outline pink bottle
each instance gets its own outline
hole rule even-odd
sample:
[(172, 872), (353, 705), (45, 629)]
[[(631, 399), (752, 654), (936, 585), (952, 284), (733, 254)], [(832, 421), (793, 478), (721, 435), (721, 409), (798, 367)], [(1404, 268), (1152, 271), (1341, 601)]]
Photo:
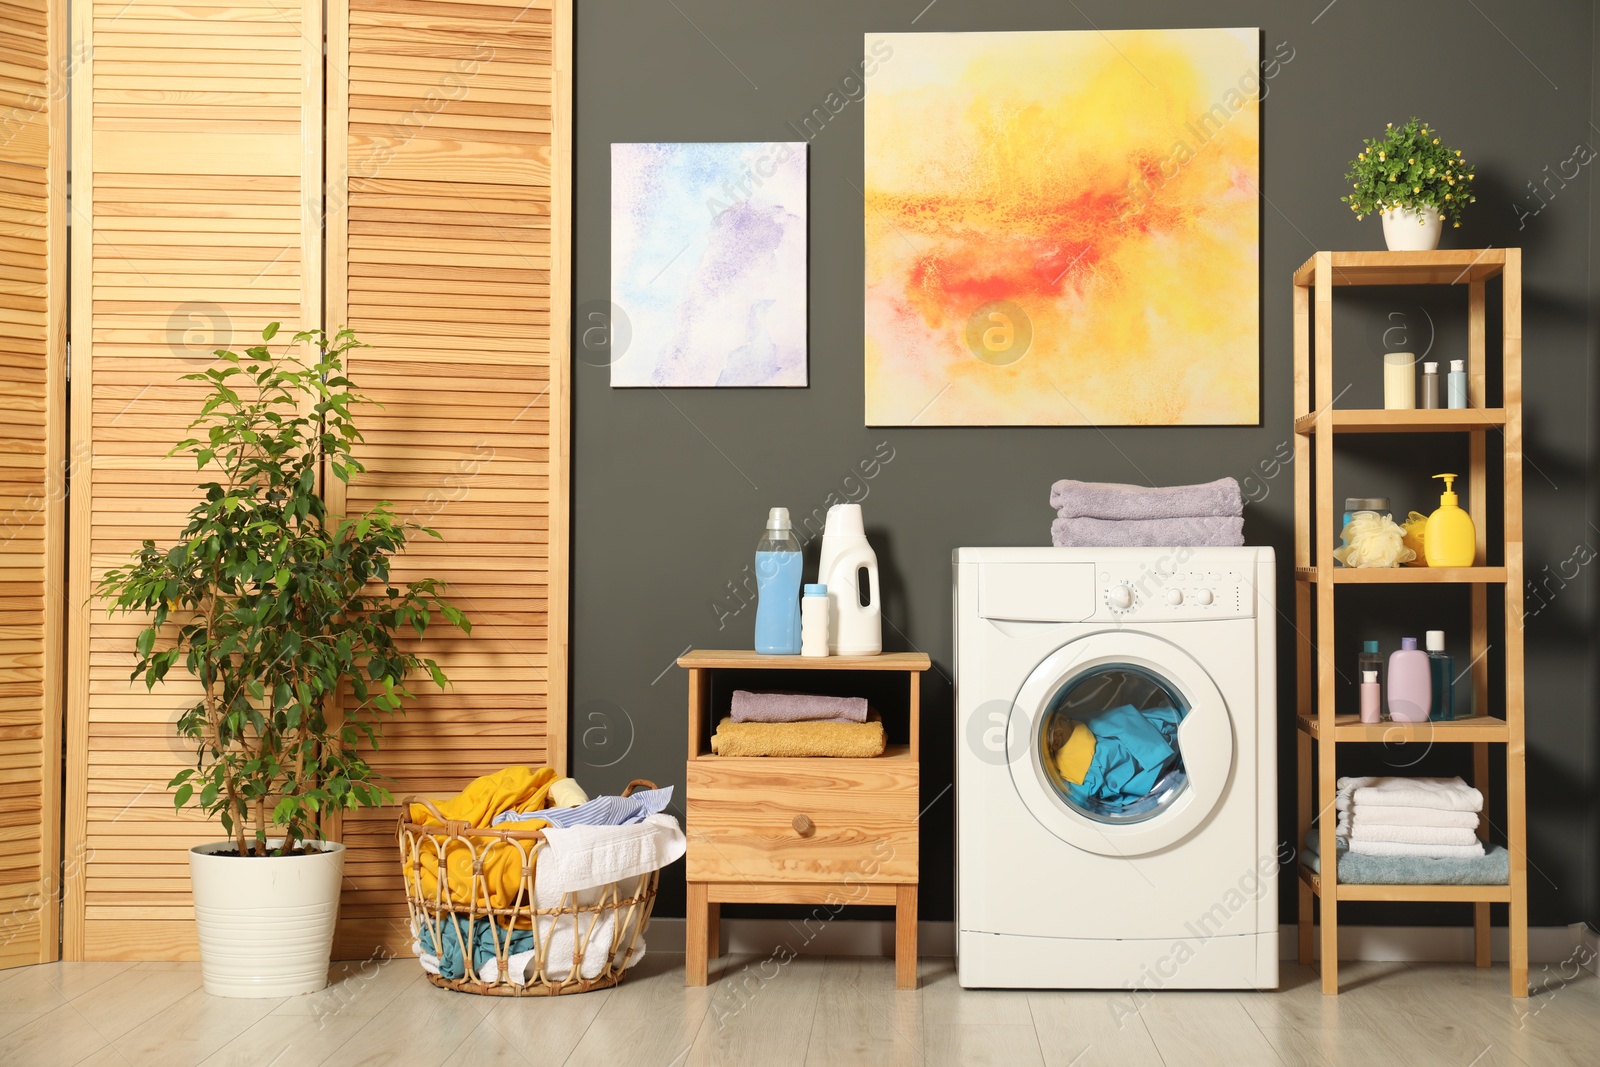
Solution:
[(1431, 676), (1427, 654), (1418, 649), (1418, 640), (1413, 637), (1402, 638), (1401, 649), (1391, 655), (1388, 672), (1387, 703), (1390, 717), (1393, 721), (1411, 723), (1428, 721), (1431, 702)]
[(1360, 698), (1359, 709), (1360, 722), (1367, 724), (1381, 723), (1381, 709), (1380, 686), (1377, 679), (1379, 673), (1375, 670), (1363, 671), (1359, 694)]

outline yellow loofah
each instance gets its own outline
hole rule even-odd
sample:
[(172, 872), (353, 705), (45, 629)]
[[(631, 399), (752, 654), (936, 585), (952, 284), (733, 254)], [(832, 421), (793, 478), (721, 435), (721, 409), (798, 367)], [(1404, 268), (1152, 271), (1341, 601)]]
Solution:
[(1415, 551), (1404, 544), (1405, 533), (1390, 517), (1371, 511), (1361, 511), (1354, 513), (1342, 532), (1343, 546), (1333, 551), (1334, 558), (1349, 568), (1390, 568), (1417, 558)]
[(1403, 525), (1404, 535), (1404, 545), (1414, 553), (1414, 558), (1409, 565), (1425, 566), (1424, 535), (1428, 516), (1413, 510), (1409, 512), (1407, 520)]

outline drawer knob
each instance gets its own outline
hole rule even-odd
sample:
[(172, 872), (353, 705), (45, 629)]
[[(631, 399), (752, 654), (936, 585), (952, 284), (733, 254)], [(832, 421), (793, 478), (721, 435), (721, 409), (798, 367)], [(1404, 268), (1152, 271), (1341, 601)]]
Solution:
[(793, 829), (802, 837), (809, 837), (814, 833), (815, 827), (811, 819), (802, 813), (793, 817), (792, 822)]

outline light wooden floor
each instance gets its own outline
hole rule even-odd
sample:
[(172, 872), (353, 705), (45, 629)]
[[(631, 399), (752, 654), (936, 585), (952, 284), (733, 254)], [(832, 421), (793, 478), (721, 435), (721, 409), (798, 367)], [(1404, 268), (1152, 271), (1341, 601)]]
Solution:
[(225, 1065), (473, 1065), (637, 1067), (866, 1064), (1136, 1065), (1253, 1067), (1258, 1064), (1543, 1065), (1600, 1063), (1600, 980), (1584, 972), (1563, 985), (1558, 968), (1535, 969), (1535, 996), (1524, 1003), (1507, 998), (1504, 968), (1352, 963), (1340, 969), (1347, 993), (1323, 998), (1311, 970), (1287, 963), (1279, 993), (1163, 993), (1131, 1009), (1127, 999), (1113, 994), (960, 990), (948, 959), (923, 959), (920, 990), (895, 993), (890, 960), (805, 956), (784, 964), (748, 958), (716, 962), (725, 979), (707, 988), (685, 989), (681, 955), (652, 954), (619, 989), (553, 999), (505, 1000), (454, 994), (428, 986), (413, 961), (337, 965), (337, 982), (322, 994), (285, 1000), (247, 1001), (212, 998), (201, 992), (198, 966), (183, 964), (59, 964), (0, 973), (0, 1062), (10, 1067), (81, 1064), (90, 1067)]

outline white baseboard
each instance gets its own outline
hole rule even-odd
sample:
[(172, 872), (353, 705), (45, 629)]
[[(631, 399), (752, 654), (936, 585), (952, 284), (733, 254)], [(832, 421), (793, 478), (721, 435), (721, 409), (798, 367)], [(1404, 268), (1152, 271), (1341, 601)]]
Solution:
[(1569, 927), (1575, 943), (1572, 953), (1577, 962), (1592, 973), (1600, 975), (1600, 933), (1587, 923), (1575, 923)]
[[(894, 924), (889, 921), (833, 920), (724, 919), (721, 924), (724, 951), (733, 954), (765, 955), (785, 945), (796, 954), (855, 956), (893, 956)], [(1412, 962), (1470, 962), (1472, 958), (1472, 931), (1471, 927), (1365, 926), (1340, 925), (1339, 938), (1341, 959)], [(1529, 961), (1540, 963), (1563, 961), (1578, 955), (1593, 970), (1600, 962), (1600, 939), (1582, 923), (1570, 927), (1542, 927), (1529, 929)], [(919, 922), (919, 955), (934, 957), (955, 955), (955, 928), (952, 922)], [(685, 919), (652, 918), (647, 936), (649, 947), (657, 951), (683, 952), (685, 941)], [(1280, 954), (1283, 959), (1293, 959), (1297, 951), (1297, 927), (1287, 923), (1280, 928)], [(1492, 931), (1491, 956), (1498, 963), (1509, 959), (1507, 930), (1498, 926)]]

